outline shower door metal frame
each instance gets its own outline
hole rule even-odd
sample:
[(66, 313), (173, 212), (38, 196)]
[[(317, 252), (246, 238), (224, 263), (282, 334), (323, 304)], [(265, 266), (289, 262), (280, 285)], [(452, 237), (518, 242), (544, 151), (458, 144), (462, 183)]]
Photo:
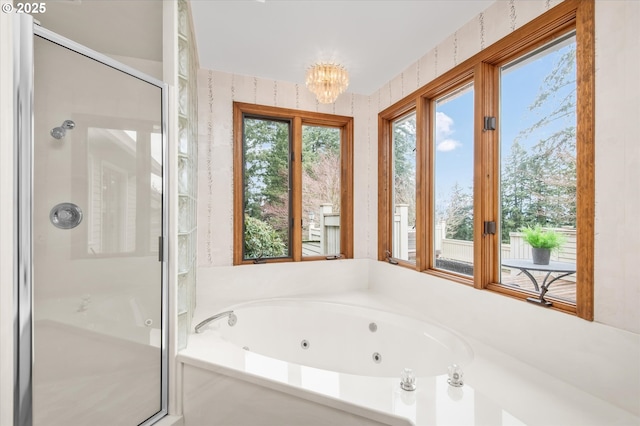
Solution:
[(161, 263), (161, 322), (162, 326), (161, 341), (161, 410), (139, 425), (151, 425), (168, 413), (168, 363), (169, 333), (168, 310), (169, 280), (168, 269), (169, 201), (168, 166), (169, 162), (167, 133), (168, 115), (168, 85), (159, 80), (35, 24), (33, 18), (27, 14), (13, 14), (14, 88), (14, 166), (17, 171), (14, 186), (14, 211), (16, 223), (14, 230), (14, 251), (16, 255), (14, 274), (14, 426), (33, 426), (33, 379), (32, 375), (33, 359), (33, 202), (34, 106), (34, 37), (40, 37), (74, 52), (157, 87), (161, 90), (161, 122), (163, 159), (162, 178), (162, 236), (159, 256)]

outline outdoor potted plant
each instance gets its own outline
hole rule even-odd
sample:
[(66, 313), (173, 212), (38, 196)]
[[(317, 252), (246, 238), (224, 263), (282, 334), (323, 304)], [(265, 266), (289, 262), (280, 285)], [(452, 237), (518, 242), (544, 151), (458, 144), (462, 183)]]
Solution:
[(558, 250), (565, 241), (565, 236), (553, 230), (543, 230), (540, 225), (537, 225), (532, 228), (528, 227), (522, 229), (523, 237), (525, 241), (532, 247), (533, 264), (548, 265), (549, 263), (551, 250)]

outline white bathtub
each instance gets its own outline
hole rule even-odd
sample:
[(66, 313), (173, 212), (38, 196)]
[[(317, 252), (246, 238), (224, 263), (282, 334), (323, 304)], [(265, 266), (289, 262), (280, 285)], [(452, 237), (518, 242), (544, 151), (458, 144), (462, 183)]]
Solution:
[(399, 378), (404, 368), (411, 368), (417, 377), (426, 377), (447, 373), (447, 368), (453, 364), (465, 367), (473, 358), (472, 348), (456, 335), (435, 324), (417, 320), (391, 313), (364, 307), (332, 302), (294, 299), (276, 299), (265, 301), (253, 302), (230, 307), (237, 319), (235, 325), (229, 326), (226, 317), (203, 326), (200, 331), (254, 353), (292, 363), (341, 373), (366, 376)]
[[(442, 389), (447, 391), (446, 372), (453, 363), (464, 369), (474, 359), (471, 347), (460, 337), (438, 325), (377, 309), (332, 301), (297, 299), (270, 299), (231, 306), (223, 311), (232, 311), (237, 320), (232, 327), (225, 316), (202, 327), (199, 334), (190, 335), (189, 349), (181, 356), (186, 358), (200, 347), (205, 357), (188, 359), (186, 364), (201, 367), (206, 362), (206, 372), (185, 366), (184, 375), (185, 391), (184, 409), (186, 425), (222, 424), (268, 425), (387, 424), (409, 425), (416, 415), (402, 416), (408, 407), (415, 406), (415, 395), (432, 387), (437, 380), (443, 383)], [(408, 392), (400, 388), (400, 374), (409, 367), (416, 377), (419, 392)], [(214, 393), (205, 398), (208, 402), (191, 410), (191, 406), (202, 394), (202, 388), (211, 385)], [(253, 400), (267, 401), (258, 407), (247, 403), (246, 395), (251, 395)]]
[[(372, 296), (359, 294), (355, 299), (338, 296), (330, 301), (300, 299), (275, 299), (241, 304), (196, 315), (194, 324), (216, 313), (233, 309), (238, 321), (231, 328), (224, 317), (203, 327), (200, 334), (190, 334), (188, 347), (179, 353), (182, 409), (186, 426), (223, 425), (419, 425), (457, 424), (462, 425), (501, 425), (548, 424), (550, 418), (564, 425), (636, 424), (637, 418), (516, 360), (474, 341), (469, 344), (466, 340), (436, 323), (412, 318), (386, 309), (388, 305)], [(447, 368), (454, 363), (460, 365), (465, 373), (464, 387), (454, 388), (447, 383)], [(400, 389), (400, 374), (404, 368), (411, 368), (417, 376), (417, 390), (407, 391)], [(364, 306), (365, 302), (382, 310)]]

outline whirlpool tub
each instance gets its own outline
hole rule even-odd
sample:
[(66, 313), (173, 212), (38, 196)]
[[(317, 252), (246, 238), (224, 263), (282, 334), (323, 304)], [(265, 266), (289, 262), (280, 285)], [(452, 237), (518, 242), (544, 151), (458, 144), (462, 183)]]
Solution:
[[(323, 425), (330, 424), (415, 424), (420, 416), (433, 417), (428, 403), (421, 409), (418, 399), (430, 399), (437, 394), (452, 394), (446, 378), (449, 368), (454, 364), (463, 369), (473, 360), (473, 352), (469, 344), (452, 332), (436, 324), (379, 309), (334, 302), (303, 299), (272, 299), (236, 305), (212, 314), (224, 313), (221, 317), (201, 327), (198, 333), (190, 335), (188, 348), (179, 355), (183, 365), (183, 410), (186, 424), (230, 425), (235, 424)], [(409, 368), (416, 379), (417, 389), (412, 391), (402, 389), (399, 382)]]

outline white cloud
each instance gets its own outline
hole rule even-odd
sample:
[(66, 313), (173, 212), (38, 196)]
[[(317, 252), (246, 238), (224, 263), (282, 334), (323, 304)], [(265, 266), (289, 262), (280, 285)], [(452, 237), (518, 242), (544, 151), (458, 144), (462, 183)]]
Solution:
[(454, 133), (454, 120), (442, 112), (436, 112), (435, 128), (435, 135), (436, 149), (439, 151), (445, 152), (454, 150), (463, 144), (457, 140), (448, 137)]
[(445, 140), (438, 142), (437, 141), (436, 150), (441, 151), (445, 152), (454, 150), (462, 145), (459, 141), (452, 139), (445, 139)]

